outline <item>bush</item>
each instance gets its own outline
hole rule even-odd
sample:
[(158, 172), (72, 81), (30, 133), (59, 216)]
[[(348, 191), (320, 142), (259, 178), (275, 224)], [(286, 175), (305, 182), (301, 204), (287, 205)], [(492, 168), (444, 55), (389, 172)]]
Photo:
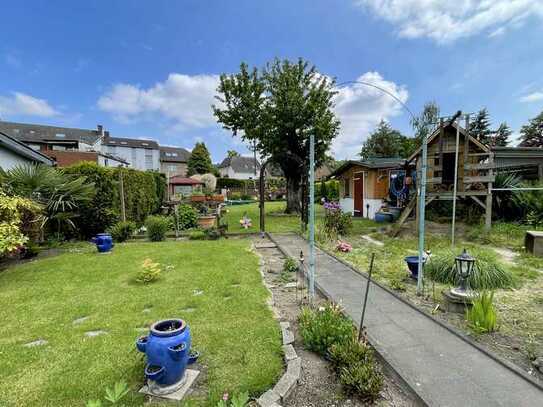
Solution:
[(369, 363), (357, 363), (346, 366), (341, 369), (340, 376), (340, 381), (346, 393), (358, 396), (364, 401), (373, 401), (378, 398), (380, 392), (383, 384), (383, 377), (373, 362)]
[(160, 277), (161, 272), (161, 268), (159, 263), (154, 263), (151, 259), (147, 258), (143, 262), (137, 275), (136, 280), (141, 283), (147, 284), (156, 280)]
[(216, 188), (220, 190), (220, 189), (237, 188), (244, 188), (246, 184), (246, 182), (247, 181), (228, 178), (218, 178), (216, 184)]
[(372, 362), (372, 350), (367, 344), (359, 342), (356, 335), (354, 333), (350, 339), (330, 346), (329, 355), (330, 360), (334, 369), (339, 373), (343, 367), (362, 362)]
[(469, 326), (475, 333), (486, 333), (495, 331), (497, 326), (497, 314), (493, 304), (493, 300), (494, 292), (483, 292), (473, 301), (471, 309), (467, 309), (466, 313), (466, 317)]
[(153, 215), (146, 218), (145, 224), (147, 236), (150, 241), (163, 241), (168, 230), (170, 225), (168, 218), (161, 216), (157, 216)]
[(130, 221), (121, 221), (116, 223), (113, 227), (111, 227), (109, 231), (114, 241), (119, 242), (123, 242), (127, 240), (132, 237), (137, 227), (135, 223)]
[(14, 251), (22, 248), (29, 240), (28, 231), (25, 230), (25, 219), (30, 223), (36, 220), (40, 212), (40, 208), (37, 204), (30, 200), (25, 198), (7, 196), (4, 192), (0, 190), (0, 257)]
[[(515, 281), (512, 273), (500, 263), (495, 254), (485, 250), (471, 249), (471, 255), (476, 258), (472, 273), (467, 280), (468, 287), (474, 290), (482, 290), (502, 288), (509, 288), (513, 286)], [(425, 266), (425, 274), (434, 281), (452, 285), (458, 285), (460, 278), (456, 271), (455, 258), (459, 255), (451, 250), (445, 250), (432, 256)]]
[(206, 234), (205, 232), (200, 230), (196, 230), (189, 233), (189, 240), (205, 240), (206, 238)]
[(177, 207), (178, 226), (180, 230), (184, 230), (196, 227), (197, 226), (198, 214), (196, 210), (192, 206), (184, 204)]
[[(524, 214), (525, 222), (531, 225), (536, 226), (543, 225), (543, 191), (539, 190), (532, 190), (530, 191), (517, 191), (514, 195), (513, 199)], [(521, 185), (521, 187), (543, 187), (543, 181), (540, 182)]]
[(352, 219), (350, 215), (351, 214), (343, 213), (340, 207), (337, 203), (328, 202), (324, 204), (325, 209), (324, 226), (324, 231), (327, 237), (331, 239), (334, 239), (341, 235), (347, 235), (352, 226)]
[(339, 307), (329, 303), (326, 307), (321, 307), (317, 310), (306, 308), (302, 309), (299, 319), (300, 332), (303, 339), (304, 345), (307, 349), (325, 355), (331, 345), (343, 342), (351, 338), (354, 333), (354, 329), (350, 320), (343, 316)]
[(299, 267), (298, 262), (295, 258), (291, 257), (287, 257), (284, 262), (283, 265), (283, 271), (289, 273), (297, 272)]

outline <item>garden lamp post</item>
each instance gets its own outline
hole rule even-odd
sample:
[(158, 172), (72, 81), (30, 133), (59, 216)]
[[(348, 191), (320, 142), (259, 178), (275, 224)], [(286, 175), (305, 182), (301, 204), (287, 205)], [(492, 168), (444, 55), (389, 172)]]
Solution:
[(473, 271), (473, 267), (475, 262), (475, 258), (473, 257), (464, 249), (460, 255), (455, 258), (455, 264), (456, 272), (460, 278), (459, 287), (451, 289), (451, 294), (452, 294), (458, 297), (467, 299), (471, 297), (471, 296), (467, 287), (467, 280)]

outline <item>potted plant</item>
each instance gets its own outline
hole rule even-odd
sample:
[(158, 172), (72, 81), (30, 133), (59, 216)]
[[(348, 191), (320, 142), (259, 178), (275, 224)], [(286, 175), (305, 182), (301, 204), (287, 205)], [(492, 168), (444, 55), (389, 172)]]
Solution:
[(211, 214), (209, 213), (209, 209), (207, 206), (203, 205), (200, 207), (200, 211), (197, 222), (199, 227), (203, 229), (209, 229), (215, 227), (216, 216), (215, 214)]
[(199, 192), (196, 192), (191, 195), (191, 201), (194, 202), (205, 202), (206, 197), (205, 196), (204, 194)]

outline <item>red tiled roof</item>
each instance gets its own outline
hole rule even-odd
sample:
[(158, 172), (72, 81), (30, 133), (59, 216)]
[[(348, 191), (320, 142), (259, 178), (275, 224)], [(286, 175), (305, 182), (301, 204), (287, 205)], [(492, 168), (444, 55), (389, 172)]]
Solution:
[(170, 184), (181, 185), (199, 185), (204, 184), (204, 182), (189, 178), (178, 176), (174, 176), (170, 177), (169, 182)]

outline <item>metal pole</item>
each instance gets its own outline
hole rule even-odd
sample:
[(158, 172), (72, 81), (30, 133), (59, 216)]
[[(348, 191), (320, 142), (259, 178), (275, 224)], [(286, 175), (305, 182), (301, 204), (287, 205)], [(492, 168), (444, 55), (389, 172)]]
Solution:
[[(453, 202), (452, 215), (451, 236), (451, 246), (455, 246), (455, 229), (456, 207), (457, 186), (458, 168), (459, 149), (460, 127), (460, 116), (457, 121), (456, 137), (455, 152), (455, 163), (454, 172), (453, 195)], [(443, 163), (440, 164), (443, 165)]]
[(309, 205), (309, 224), (310, 228), (309, 233), (309, 266), (310, 270), (309, 287), (309, 292), (310, 302), (312, 303), (314, 298), (315, 290), (314, 283), (315, 285), (315, 217), (314, 196), (315, 192), (314, 177), (315, 139), (314, 134), (310, 134), (310, 149), (309, 153), (310, 155), (309, 175), (310, 191), (309, 196), (310, 200)]
[(417, 295), (421, 295), (423, 287), (423, 276), (424, 256), (425, 234), (425, 210), (427, 167), (427, 131), (424, 131), (422, 135), (422, 156), (419, 196), (419, 220), (418, 229), (419, 233), (418, 268), (417, 288), (416, 291)]
[(124, 187), (122, 170), (119, 170), (119, 179), (120, 191), (121, 214), (121, 218), (124, 223), (126, 220), (125, 202), (124, 193)]
[(375, 253), (372, 253), (368, 274), (367, 282), (362, 312), (360, 323), (359, 330), (358, 340), (360, 341), (362, 337), (364, 329), (364, 319), (368, 296), (372, 273), (374, 261)]

